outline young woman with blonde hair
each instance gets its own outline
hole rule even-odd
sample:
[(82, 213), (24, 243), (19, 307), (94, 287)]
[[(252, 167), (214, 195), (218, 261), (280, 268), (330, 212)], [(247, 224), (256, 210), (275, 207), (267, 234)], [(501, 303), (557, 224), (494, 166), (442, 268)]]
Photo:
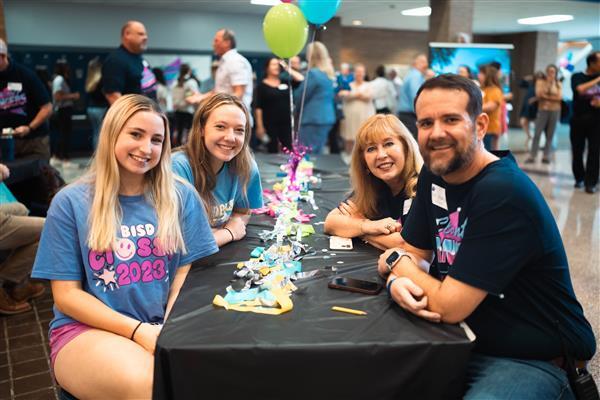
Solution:
[(304, 103), (298, 135), (300, 143), (311, 148), (313, 153), (318, 154), (322, 153), (330, 131), (336, 120), (335, 112), (333, 80), (335, 76), (333, 66), (326, 47), (323, 43), (316, 41), (307, 45), (307, 58), (309, 62), (309, 68), (306, 78), (294, 92), (294, 99), (298, 112), (304, 96)]
[(412, 199), (415, 195), (417, 179), (423, 162), (416, 142), (408, 130), (393, 114), (378, 114), (369, 118), (359, 129), (352, 155), (350, 171), (352, 188), (350, 197), (329, 213), (326, 219), (324, 228), (326, 233), (349, 238), (360, 237), (381, 250), (396, 247), (403, 243), (400, 233), (402, 226), (410, 208)]
[(170, 164), (170, 145), (167, 120), (155, 102), (141, 95), (127, 95), (118, 99), (109, 109), (102, 125), (98, 147), (89, 170), (80, 180), (66, 187), (55, 196), (48, 213), (33, 270), (32, 276), (51, 280), (55, 316), (50, 325), (51, 366), (59, 384), (78, 398), (151, 398), (154, 360), (153, 355), (159, 332), (173, 305), (193, 261), (218, 251), (195, 190), (188, 183), (175, 181)]
[(175, 173), (194, 185), (203, 201), (215, 239), (219, 247), (245, 237), (246, 227), (250, 217), (249, 210), (262, 207), (262, 189), (258, 168), (249, 148), (250, 132), (250, 117), (243, 103), (235, 96), (223, 93), (217, 93), (205, 99), (200, 105), (195, 114), (188, 142), (173, 154), (173, 168)]

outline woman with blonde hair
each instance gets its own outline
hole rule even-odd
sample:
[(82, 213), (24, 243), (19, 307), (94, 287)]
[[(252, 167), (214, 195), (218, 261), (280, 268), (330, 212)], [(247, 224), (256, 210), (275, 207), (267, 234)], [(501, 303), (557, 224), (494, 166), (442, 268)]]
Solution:
[(184, 182), (176, 182), (171, 171), (167, 120), (155, 102), (142, 95), (127, 95), (118, 99), (109, 109), (102, 125), (98, 147), (89, 170), (81, 179), (61, 190), (54, 198), (48, 213), (33, 270), (32, 276), (50, 280), (55, 303), (54, 318), (50, 324), (51, 365), (56, 379), (61, 386), (78, 398), (151, 398), (155, 347), (162, 325), (168, 316), (193, 261), (218, 251), (194, 189)]
[(220, 247), (232, 241), (240, 240), (246, 233), (246, 227), (250, 217), (250, 209), (262, 207), (262, 189), (258, 168), (249, 148), (250, 134), (250, 119), (249, 114), (243, 103), (235, 96), (224, 93), (217, 93), (203, 100), (195, 114), (188, 142), (173, 154), (173, 168), (175, 173), (194, 185), (202, 200), (217, 244)]
[(386, 249), (400, 246), (403, 242), (400, 232), (416, 192), (417, 179), (423, 162), (416, 142), (406, 127), (392, 114), (377, 114), (365, 121), (357, 133), (356, 144), (353, 150), (350, 170), (352, 190), (350, 197), (329, 213), (326, 219), (324, 228), (326, 233), (349, 238), (360, 237), (379, 249)]
[(296, 106), (296, 110), (300, 110), (301, 102), (304, 96), (304, 103), (298, 134), (300, 143), (311, 148), (314, 154), (320, 154), (324, 148), (328, 135), (336, 120), (335, 113), (333, 80), (335, 76), (333, 66), (326, 47), (323, 43), (316, 41), (307, 45), (307, 58), (309, 62), (309, 68), (306, 79), (302, 83), (294, 92), (294, 99)]
[(354, 145), (357, 132), (363, 122), (376, 113), (376, 110), (373, 101), (374, 92), (370, 83), (366, 81), (366, 69), (363, 64), (359, 63), (354, 66), (354, 81), (350, 83), (350, 90), (342, 90), (337, 94), (343, 101), (343, 111), (344, 117), (341, 123), (341, 129), (345, 150), (347, 155), (351, 154)]

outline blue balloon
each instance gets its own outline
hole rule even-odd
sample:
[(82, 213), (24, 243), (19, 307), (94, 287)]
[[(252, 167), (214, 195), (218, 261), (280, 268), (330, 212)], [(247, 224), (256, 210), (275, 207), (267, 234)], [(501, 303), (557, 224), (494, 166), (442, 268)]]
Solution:
[(335, 14), (340, 5), (341, 0), (299, 0), (299, 6), (307, 20), (312, 23), (318, 25), (322, 25), (331, 19)]

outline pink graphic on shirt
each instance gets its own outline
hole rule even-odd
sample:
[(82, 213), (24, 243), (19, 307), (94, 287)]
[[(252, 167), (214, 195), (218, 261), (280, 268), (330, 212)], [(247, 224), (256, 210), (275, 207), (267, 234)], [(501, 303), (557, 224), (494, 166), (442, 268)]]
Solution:
[(155, 84), (156, 86), (156, 78), (154, 74), (147, 64), (148, 63), (144, 62), (144, 67), (141, 80), (141, 87), (142, 93), (147, 95), (156, 91)]
[(27, 97), (25, 92), (21, 91), (9, 90), (7, 87), (0, 91), (0, 115), (3, 113), (8, 113), (26, 116), (25, 106), (27, 105)]
[(469, 218), (466, 218), (462, 225), (459, 225), (461, 207), (460, 207), (454, 212), (450, 213), (447, 217), (437, 218), (436, 223), (438, 230), (436, 234), (436, 247), (438, 264), (445, 263), (452, 265), (459, 249), (464, 236), (464, 232)]
[[(108, 290), (112, 291), (128, 285), (140, 283), (144, 284), (160, 280), (168, 281), (167, 262), (174, 256), (165, 254), (158, 245), (158, 238), (152, 238), (145, 235), (153, 235), (157, 229), (151, 224), (140, 225), (121, 226), (122, 237), (116, 240), (113, 251), (99, 252), (90, 250), (88, 254), (89, 267), (94, 271), (93, 275), (97, 286), (102, 286), (104, 293)], [(131, 259), (136, 256), (135, 260)]]

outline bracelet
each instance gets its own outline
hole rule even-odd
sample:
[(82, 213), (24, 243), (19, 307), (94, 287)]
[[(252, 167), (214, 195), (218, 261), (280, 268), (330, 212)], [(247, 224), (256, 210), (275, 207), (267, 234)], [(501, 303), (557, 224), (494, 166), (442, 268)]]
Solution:
[(133, 331), (131, 335), (130, 340), (134, 341), (134, 338), (135, 334), (140, 326), (141, 326), (143, 322), (141, 321), (140, 321)]
[(229, 232), (231, 236), (233, 242), (234, 240), (235, 242), (235, 238), (234, 235), (230, 229), (226, 227), (223, 228), (223, 229)]
[(393, 283), (398, 278), (396, 275), (395, 277), (389, 280), (386, 287), (387, 288), (387, 292), (389, 297), (392, 298), (391, 291), (391, 287)]

